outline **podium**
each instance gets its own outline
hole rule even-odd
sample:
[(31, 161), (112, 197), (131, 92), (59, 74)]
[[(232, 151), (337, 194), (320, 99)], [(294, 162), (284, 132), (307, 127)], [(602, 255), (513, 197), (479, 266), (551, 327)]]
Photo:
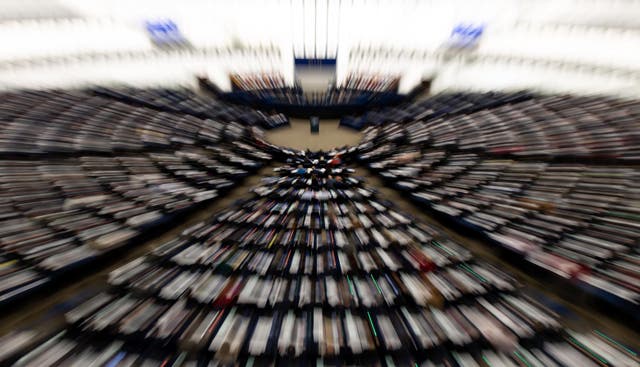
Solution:
[(319, 117), (315, 116), (311, 116), (310, 119), (310, 130), (312, 134), (318, 134), (319, 132), (319, 125), (320, 121)]

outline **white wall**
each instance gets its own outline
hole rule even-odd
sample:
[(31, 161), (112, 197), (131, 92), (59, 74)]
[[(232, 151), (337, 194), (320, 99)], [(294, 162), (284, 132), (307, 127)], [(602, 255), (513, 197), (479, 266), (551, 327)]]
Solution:
[(481, 59), (473, 62), (454, 61), (441, 68), (432, 86), (433, 92), (439, 92), (445, 90), (509, 90), (514, 91), (527, 89), (535, 91), (580, 94), (601, 94), (640, 97), (640, 74), (632, 75), (609, 72), (602, 72), (538, 63), (520, 63), (505, 61), (501, 62), (494, 60), (486, 61)]
[(423, 78), (436, 76), (440, 89), (464, 87), (486, 89), (512, 87), (554, 91), (562, 90), (577, 93), (610, 93), (640, 96), (640, 30), (628, 30), (586, 27), (556, 26), (538, 25), (504, 27), (500, 29), (487, 28), (476, 50), (461, 53), (450, 62), (443, 58), (444, 50), (439, 47), (407, 48), (398, 47), (390, 48), (355, 49), (347, 60), (339, 61), (338, 81), (354, 69), (369, 73), (381, 73), (388, 72), (401, 75), (400, 92), (408, 92)]
[(0, 67), (0, 89), (25, 88), (79, 87), (95, 84), (127, 84), (141, 86), (169, 86), (174, 85), (195, 86), (196, 81), (195, 76), (207, 76), (221, 88), (230, 89), (229, 73), (238, 72), (256, 72), (281, 73), (284, 64), (277, 54), (259, 54), (236, 51), (229, 53), (213, 49), (195, 49), (190, 51), (162, 52), (150, 52), (125, 55), (117, 55), (112, 57), (82, 58), (36, 64), (30, 66)]
[[(209, 71), (214, 79), (220, 79), (223, 87), (229, 83), (224, 73), (231, 72), (274, 70), (293, 83), (293, 57), (338, 57), (337, 78), (339, 84), (350, 72), (401, 74), (401, 91), (408, 91), (425, 76), (438, 75), (437, 84), (440, 88), (454, 87), (493, 88), (513, 86), (554, 90), (564, 83), (567, 89), (585, 92), (620, 89), (627, 93), (635, 93), (640, 63), (640, 1), (634, 0), (272, 0), (185, 0), (180, 2), (164, 0), (60, 0), (65, 7), (86, 18), (60, 21), (21, 21), (0, 23), (0, 85), (32, 85), (39, 80), (51, 86), (56, 81), (71, 83), (94, 79), (119, 81), (128, 75), (134, 80), (161, 80), (163, 75), (153, 75), (149, 70), (163, 70), (169, 79), (188, 73)], [(138, 61), (129, 61), (121, 54), (152, 52), (153, 46), (148, 39), (143, 25), (146, 20), (172, 19), (196, 49), (224, 49), (229, 47), (271, 50), (261, 56), (235, 57), (228, 60), (207, 56), (195, 61), (192, 54), (150, 57), (148, 71), (138, 67)], [(463, 63), (445, 63), (437, 56), (454, 26), (461, 23), (486, 24), (486, 30), (476, 51), (477, 59)], [(75, 57), (73, 65), (34, 66), (23, 61)], [(386, 57), (384, 52), (359, 53), (354, 51), (370, 48), (376, 50), (392, 50), (393, 57)], [(103, 54), (106, 60), (96, 61), (85, 56), (94, 53)], [(46, 76), (47, 70), (57, 70), (66, 77)], [(589, 69), (595, 66), (606, 67), (606, 71)], [(137, 73), (120, 69), (129, 67)]]
[(535, 59), (554, 60), (632, 69), (640, 69), (640, 30), (632, 30), (559, 26), (517, 26), (499, 30), (493, 30), (489, 28), (477, 51), (481, 55), (511, 55)]
[(151, 50), (152, 46), (147, 36), (138, 29), (116, 21), (93, 19), (71, 19), (69, 20), (37, 20), (13, 21), (0, 24), (0, 63), (5, 62), (88, 53)]

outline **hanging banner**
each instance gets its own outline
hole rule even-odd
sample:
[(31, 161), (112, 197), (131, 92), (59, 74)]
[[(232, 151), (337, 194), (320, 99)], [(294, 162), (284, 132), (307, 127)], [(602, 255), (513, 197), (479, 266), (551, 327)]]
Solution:
[(176, 23), (168, 19), (162, 19), (164, 20), (145, 21), (145, 27), (151, 40), (155, 45), (160, 47), (173, 46), (183, 46), (188, 44), (187, 40), (182, 35)]
[(480, 40), (485, 28), (485, 24), (457, 24), (453, 29), (449, 38), (447, 42), (448, 47), (461, 49), (468, 48), (472, 48), (476, 47)]

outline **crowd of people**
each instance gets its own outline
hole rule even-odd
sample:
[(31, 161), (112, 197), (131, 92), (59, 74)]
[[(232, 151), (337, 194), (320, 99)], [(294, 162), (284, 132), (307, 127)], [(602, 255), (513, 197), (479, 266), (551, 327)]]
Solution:
[(21, 297), (45, 286), (50, 290), (52, 283), (67, 271), (90, 264), (109, 252), (128, 245), (151, 229), (218, 196), (271, 158), (270, 154), (257, 149), (254, 129), (235, 123), (223, 124), (217, 121), (133, 106), (82, 92), (47, 91), (8, 93), (0, 104), (0, 109), (5, 126), (0, 143), (0, 213), (0, 256), (2, 267), (0, 278), (0, 304), (9, 304)]
[(91, 274), (90, 265), (169, 224), (180, 215), (214, 199), (265, 164), (278, 161), (280, 165), (251, 190), (251, 196), (209, 216), (108, 274), (108, 282), (65, 303), (65, 327), (51, 335), (22, 329), (1, 337), (0, 363), (27, 366), (89, 365), (120, 366), (143, 365), (186, 366), (240, 365), (511, 366), (636, 366), (640, 361), (636, 352), (602, 330), (573, 331), (563, 318), (527, 292), (512, 274), (472, 255), (463, 243), (396, 207), (355, 174), (352, 163), (361, 162), (439, 218), (448, 218), (458, 227), (518, 256), (521, 260), (609, 303), (610, 308), (637, 322), (640, 274), (637, 149), (640, 132), (632, 123), (640, 112), (637, 102), (600, 97), (534, 96), (525, 92), (437, 96), (419, 103), (410, 116), (367, 128), (360, 145), (323, 152), (298, 151), (270, 144), (263, 139), (264, 113), (202, 98), (183, 90), (95, 89), (72, 91), (24, 91), (3, 93), (0, 115), (6, 126), (0, 137), (0, 305), (9, 307), (39, 289), (56, 290), (56, 280), (73, 270), (80, 275)]
[(382, 105), (388, 102), (400, 100), (397, 90), (399, 78), (379, 75), (372, 75), (352, 74), (347, 76), (342, 84), (338, 86), (329, 86), (323, 91), (306, 92), (297, 84), (293, 85), (287, 84), (282, 76), (269, 74), (231, 75), (232, 92), (225, 95), (227, 99), (238, 102), (252, 105), (269, 106), (275, 108), (312, 107), (350, 107)]
[(555, 96), (535, 98), (469, 113), (403, 123), (392, 123), (368, 129), (360, 148), (360, 158), (389, 182), (434, 212), (450, 218), (499, 246), (518, 253), (529, 263), (568, 279), (578, 286), (637, 317), (640, 304), (638, 245), (640, 218), (637, 205), (640, 173), (637, 166), (640, 130), (635, 122), (640, 116), (638, 101), (598, 97)]
[(66, 313), (67, 330), (33, 345), (16, 336), (4, 339), (4, 344), (24, 350), (15, 354), (18, 365), (33, 366), (99, 363), (116, 367), (135, 364), (188, 366), (233, 365), (369, 365), (380, 366), (419, 365), (423, 366), (544, 365), (598, 366), (602, 363), (630, 366), (638, 362), (637, 356), (602, 332), (576, 332), (563, 328), (560, 317), (520, 291), (518, 282), (506, 273), (472, 256), (470, 252), (434, 227), (421, 222), (376, 195), (343, 161), (346, 151), (335, 154), (300, 152), (284, 153), (287, 163), (253, 189), (253, 196), (190, 227), (166, 243), (110, 273), (109, 288), (84, 300)]

